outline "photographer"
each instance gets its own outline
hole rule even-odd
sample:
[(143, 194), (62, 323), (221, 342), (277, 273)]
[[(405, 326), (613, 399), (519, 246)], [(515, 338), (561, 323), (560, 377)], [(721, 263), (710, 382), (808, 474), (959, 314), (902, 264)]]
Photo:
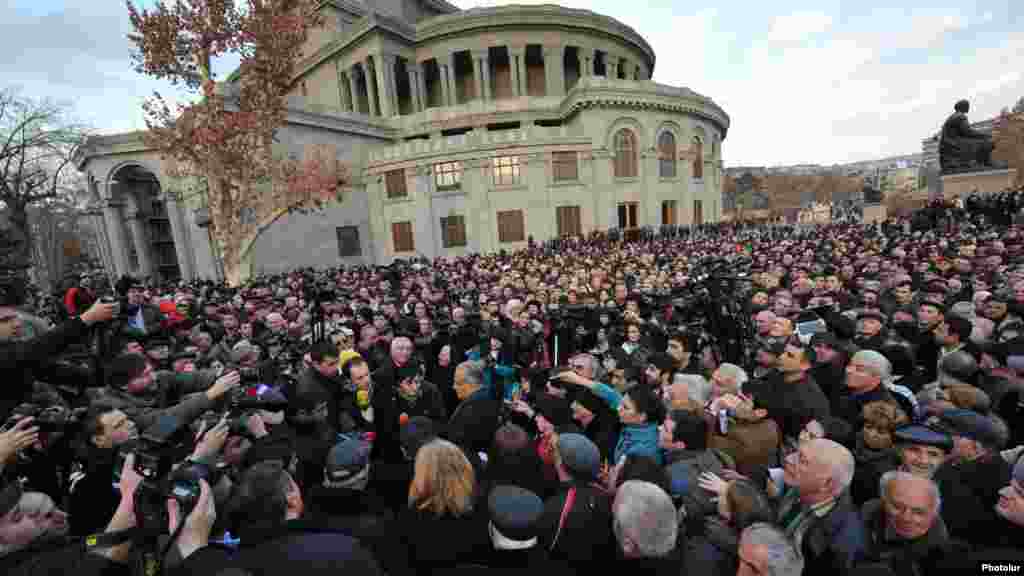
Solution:
[(180, 523), (185, 522), (175, 544), (184, 561), (171, 573), (198, 576), (214, 576), (229, 568), (238, 568), (253, 576), (285, 574), (300, 565), (304, 574), (314, 575), (343, 573), (360, 575), (381, 573), (378, 564), (359, 541), (344, 534), (323, 529), (309, 530), (301, 519), (305, 507), (301, 490), (289, 472), (278, 462), (268, 461), (254, 465), (246, 471), (236, 492), (231, 508), (234, 512), (232, 522), (237, 528), (240, 548), (233, 557), (222, 549), (209, 546), (210, 533), (217, 516), (210, 485), (200, 480), (201, 494), (195, 507), (185, 518), (177, 501), (168, 501), (169, 529), (174, 534)]
[(209, 371), (203, 372), (176, 374), (172, 372), (155, 371), (142, 355), (135, 354), (121, 354), (110, 363), (107, 373), (108, 383), (106, 387), (92, 391), (90, 406), (108, 406), (122, 411), (141, 429), (149, 428), (162, 414), (171, 415), (184, 422), (190, 422), (214, 406), (217, 401), (240, 384), (239, 372), (230, 372), (215, 379), (215, 374)]
[(89, 326), (112, 319), (117, 311), (117, 304), (98, 301), (79, 317), (73, 317), (54, 329), (29, 341), (17, 341), (21, 328), (21, 321), (16, 307), (20, 300), (17, 287), (0, 287), (0, 366), (0, 373), (8, 375), (0, 393), (0, 419), (6, 419), (13, 408), (24, 401), (36, 379), (46, 380), (45, 373), (52, 365), (53, 358), (65, 350), (67, 346), (80, 340)]

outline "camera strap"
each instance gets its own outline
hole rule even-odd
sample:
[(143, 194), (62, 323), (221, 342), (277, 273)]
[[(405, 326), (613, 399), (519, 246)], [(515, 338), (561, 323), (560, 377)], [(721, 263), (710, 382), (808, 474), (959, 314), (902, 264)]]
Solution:
[(87, 553), (97, 549), (111, 548), (130, 541), (137, 540), (146, 535), (146, 531), (138, 527), (134, 527), (119, 531), (89, 535), (81, 538), (81, 543)]

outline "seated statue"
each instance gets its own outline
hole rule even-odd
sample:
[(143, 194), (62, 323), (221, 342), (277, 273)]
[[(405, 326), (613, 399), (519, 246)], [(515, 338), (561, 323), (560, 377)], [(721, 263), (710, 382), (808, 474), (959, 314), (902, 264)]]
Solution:
[(956, 103), (954, 113), (948, 117), (942, 128), (939, 139), (939, 156), (941, 172), (945, 174), (978, 170), (992, 166), (991, 155), (994, 148), (994, 144), (990, 135), (972, 129), (968, 120), (969, 103), (966, 99)]

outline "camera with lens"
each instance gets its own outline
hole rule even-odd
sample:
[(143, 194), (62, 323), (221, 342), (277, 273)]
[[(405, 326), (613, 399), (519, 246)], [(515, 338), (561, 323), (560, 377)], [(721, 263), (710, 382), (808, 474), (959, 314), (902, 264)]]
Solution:
[(0, 428), (0, 432), (9, 430), (19, 421), (27, 417), (33, 417), (32, 426), (37, 427), (41, 433), (49, 433), (64, 432), (66, 428), (79, 422), (79, 414), (58, 405), (43, 407), (36, 404), (21, 404), (14, 409), (5, 423)]

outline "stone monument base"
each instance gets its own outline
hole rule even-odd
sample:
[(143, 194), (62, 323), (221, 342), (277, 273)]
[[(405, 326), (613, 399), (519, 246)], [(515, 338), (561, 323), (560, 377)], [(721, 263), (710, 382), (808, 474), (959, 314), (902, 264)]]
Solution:
[(863, 208), (863, 224), (873, 224), (877, 222), (884, 222), (887, 218), (887, 207), (883, 204), (875, 204), (871, 205), (865, 205)]
[(1009, 187), (1013, 187), (1016, 179), (1016, 169), (1011, 168), (941, 175), (943, 198), (949, 200), (959, 196), (964, 199), (976, 190), (980, 194), (998, 193)]

